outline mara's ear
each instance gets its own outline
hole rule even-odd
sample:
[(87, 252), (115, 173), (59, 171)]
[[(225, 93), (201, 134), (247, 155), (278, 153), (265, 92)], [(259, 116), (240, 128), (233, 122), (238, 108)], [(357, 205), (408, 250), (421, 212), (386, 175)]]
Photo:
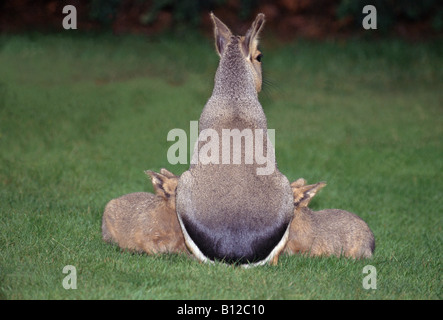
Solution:
[(160, 173), (169, 178), (179, 178), (171, 172), (164, 168), (163, 167), (160, 171)]
[(293, 189), (294, 192), (294, 188), (299, 188), (305, 185), (306, 185), (306, 180), (302, 178), (300, 178), (290, 184), (292, 189)]
[(294, 195), (294, 207), (297, 208), (307, 207), (311, 200), (316, 194), (319, 190), (326, 186), (326, 182), (321, 182), (311, 185), (303, 185), (299, 187), (292, 187), (292, 183), (291, 185)]
[(214, 25), (214, 30), (215, 44), (217, 52), (219, 55), (221, 57), (229, 42), (232, 35), (232, 34), (229, 28), (219, 19), (211, 12), (210, 15)]
[(263, 13), (259, 13), (256, 18), (251, 27), (247, 32), (244, 38), (243, 45), (243, 50), (245, 55), (249, 58), (254, 54), (257, 49), (258, 43), (258, 38), (259, 34), (263, 27), (265, 22), (265, 16)]
[(155, 194), (167, 199), (171, 198), (170, 197), (175, 195), (176, 189), (178, 182), (178, 177), (174, 175), (168, 171), (172, 176), (168, 176), (161, 173), (157, 173), (150, 170), (144, 171), (150, 178), (154, 188)]

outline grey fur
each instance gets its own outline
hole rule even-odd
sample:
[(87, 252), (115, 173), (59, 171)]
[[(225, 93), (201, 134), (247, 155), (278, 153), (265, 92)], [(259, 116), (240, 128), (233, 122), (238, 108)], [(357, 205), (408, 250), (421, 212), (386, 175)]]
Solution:
[[(274, 249), (283, 243), (293, 214), (293, 196), (289, 182), (285, 176), (280, 173), (275, 162), (273, 172), (268, 175), (257, 175), (257, 168), (261, 166), (255, 162), (251, 164), (203, 164), (199, 161), (181, 175), (177, 188), (176, 210), (188, 245), (199, 260), (223, 260), (227, 262), (254, 263), (266, 260)], [(260, 14), (245, 37), (233, 36), (225, 25), (212, 15), (215, 27), (216, 47), (221, 57), (215, 78), (214, 90), (203, 110), (199, 122), (199, 131), (210, 128), (216, 131), (221, 138), (222, 129), (262, 129), (267, 139), (267, 121), (256, 91), (261, 89), (261, 68), (254, 58), (256, 54), (257, 36), (264, 22), (264, 15)], [(274, 153), (274, 148), (271, 144), (267, 151)], [(200, 150), (202, 145), (200, 141), (195, 150)]]

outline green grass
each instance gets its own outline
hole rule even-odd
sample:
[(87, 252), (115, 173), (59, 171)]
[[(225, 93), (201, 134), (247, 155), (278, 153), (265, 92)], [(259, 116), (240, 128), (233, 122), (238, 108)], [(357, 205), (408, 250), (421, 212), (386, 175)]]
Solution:
[[(197, 120), (211, 92), (218, 59), (214, 51), (212, 40), (198, 37), (175, 39), (171, 37), (159, 38), (96, 36), (71, 36), (67, 34), (0, 36), (0, 298), (11, 299), (397, 299), (442, 299), (443, 123), (443, 43), (410, 44), (395, 40), (365, 41), (275, 43), (263, 36), (264, 72), (271, 84), (264, 88), (261, 99), (270, 127), (276, 130), (276, 152), (279, 168), (291, 181), (303, 176), (310, 183), (327, 180), (328, 185), (313, 199), (312, 208), (342, 208), (356, 213), (368, 223), (377, 238), (374, 259), (357, 261), (340, 258), (311, 258), (300, 256), (283, 256), (277, 267), (267, 266), (249, 269), (203, 264), (178, 255), (148, 256), (124, 252), (101, 241), (101, 215), (108, 200), (127, 193), (153, 190), (142, 170), (165, 167), (179, 175), (187, 165), (168, 165), (166, 155), (171, 142), (166, 141), (167, 132), (173, 128), (189, 129), (189, 120)], [(77, 290), (65, 290), (62, 285), (64, 265), (75, 265), (78, 275)], [(377, 268), (377, 290), (366, 290), (362, 287), (363, 267), (369, 264)]]

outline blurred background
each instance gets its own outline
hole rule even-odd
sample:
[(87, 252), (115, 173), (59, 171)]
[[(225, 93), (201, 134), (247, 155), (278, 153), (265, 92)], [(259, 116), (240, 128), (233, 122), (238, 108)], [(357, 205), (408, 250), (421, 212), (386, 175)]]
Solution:
[[(67, 1), (45, 0), (17, 0), (13, 1), (3, 0), (0, 4), (0, 29), (5, 32), (17, 32), (29, 30), (52, 31), (60, 30), (64, 15), (61, 14), (63, 6), (70, 4), (76, 6), (78, 18), (78, 29), (83, 31), (112, 30), (114, 34), (131, 33), (152, 35), (167, 32), (181, 32), (185, 29), (191, 28), (206, 31), (211, 30), (208, 12), (212, 10), (235, 30), (242, 30), (248, 27), (249, 20), (259, 12), (265, 13), (268, 22), (267, 29), (272, 29), (279, 38), (290, 39), (295, 37), (320, 38), (339, 36), (360, 35), (368, 36), (393, 35), (413, 39), (421, 39), (435, 36), (443, 32), (443, 2), (439, 0), (426, 0), (422, 1), (408, 0), (262, 0), (197, 0), (193, 1), (171, 0), (73, 0)], [(369, 3), (377, 8), (377, 33), (364, 33), (361, 24), (363, 17), (362, 8)]]

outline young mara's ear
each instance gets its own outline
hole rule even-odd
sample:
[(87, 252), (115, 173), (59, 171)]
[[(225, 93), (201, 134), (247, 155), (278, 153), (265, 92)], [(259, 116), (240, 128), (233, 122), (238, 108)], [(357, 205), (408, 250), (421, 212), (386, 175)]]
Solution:
[(166, 199), (168, 199), (175, 194), (176, 189), (178, 182), (178, 177), (172, 174), (173, 178), (163, 174), (154, 172), (150, 170), (144, 171), (151, 179), (154, 188), (155, 194), (160, 196)]
[(243, 47), (244, 53), (249, 59), (252, 56), (257, 49), (258, 43), (258, 36), (265, 23), (265, 16), (263, 13), (259, 13), (256, 18), (251, 27), (247, 32), (244, 39), (243, 43)]
[(219, 55), (221, 57), (229, 42), (232, 35), (232, 34), (229, 28), (211, 12), (210, 15), (212, 20), (214, 24), (214, 31), (215, 43), (217, 52)]
[(293, 189), (293, 192), (295, 188), (299, 188), (305, 185), (306, 185), (306, 180), (302, 178), (300, 178), (290, 184), (292, 189)]
[(314, 197), (319, 190), (326, 186), (326, 182), (321, 182), (311, 185), (305, 185), (298, 187), (292, 187), (292, 188), (294, 195), (294, 207), (297, 208), (307, 207), (312, 198)]
[(169, 178), (179, 178), (171, 172), (164, 168), (163, 167), (160, 171), (160, 173)]

